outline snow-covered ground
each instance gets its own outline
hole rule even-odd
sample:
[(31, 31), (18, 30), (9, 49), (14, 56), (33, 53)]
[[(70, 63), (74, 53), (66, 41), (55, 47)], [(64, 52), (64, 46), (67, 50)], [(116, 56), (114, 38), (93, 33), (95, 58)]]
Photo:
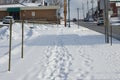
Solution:
[(55, 24), (51, 25), (47, 24), (46, 25), (38, 24), (25, 24), (24, 29), (25, 27), (24, 40), (24, 57), (23, 59), (19, 58), (21, 57), (21, 25), (20, 23), (16, 23), (13, 25), (13, 29), (12, 34), (13, 32), (12, 41), (12, 51), (11, 72), (7, 71), (8, 69), (8, 53), (9, 47), (8, 49), (9, 43), (9, 28), (5, 26), (1, 28), (0, 29), (0, 80), (120, 80), (120, 48), (120, 42), (114, 39), (113, 40), (113, 45), (107, 44), (104, 41), (104, 35), (100, 33), (93, 31), (83, 27), (81, 25), (79, 29), (78, 30), (77, 25), (76, 25), (72, 23), (70, 28), (64, 27), (64, 25), (63, 24), (59, 25), (55, 25)]

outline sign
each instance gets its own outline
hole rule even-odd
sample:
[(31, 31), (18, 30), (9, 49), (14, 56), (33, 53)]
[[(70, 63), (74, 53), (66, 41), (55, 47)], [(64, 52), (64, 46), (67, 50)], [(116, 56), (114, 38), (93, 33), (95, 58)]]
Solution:
[(32, 16), (34, 17), (35, 16), (35, 12), (32, 12)]
[(7, 12), (19, 12), (20, 10), (20, 8), (16, 8), (18, 7), (14, 8), (7, 8)]

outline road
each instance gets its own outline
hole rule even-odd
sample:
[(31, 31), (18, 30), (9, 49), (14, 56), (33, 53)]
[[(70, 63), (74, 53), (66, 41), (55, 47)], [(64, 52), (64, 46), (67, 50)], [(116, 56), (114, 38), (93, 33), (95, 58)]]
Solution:
[[(80, 21), (79, 24), (80, 25), (93, 30), (104, 34), (105, 33), (105, 29), (103, 25), (97, 26), (96, 22), (86, 22)], [(120, 26), (114, 26), (113, 28), (112, 26), (113, 32), (113, 37), (116, 39), (120, 40)], [(76, 24), (77, 24), (77, 23), (76, 22)]]

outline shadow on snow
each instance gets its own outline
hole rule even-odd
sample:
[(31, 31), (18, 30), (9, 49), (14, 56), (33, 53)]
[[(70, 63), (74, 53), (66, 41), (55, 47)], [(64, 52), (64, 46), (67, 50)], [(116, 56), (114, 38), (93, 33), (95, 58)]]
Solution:
[[(26, 41), (26, 43), (25, 44), (29, 46), (51, 46), (58, 45), (62, 44), (67, 46), (68, 45), (92, 45), (101, 44), (99, 45), (105, 44), (104, 36), (102, 35), (95, 35), (81, 36), (75, 34), (71, 34), (67, 35), (68, 34), (64, 35), (43, 35), (33, 39)], [(118, 44), (119, 42), (115, 40), (112, 42)]]

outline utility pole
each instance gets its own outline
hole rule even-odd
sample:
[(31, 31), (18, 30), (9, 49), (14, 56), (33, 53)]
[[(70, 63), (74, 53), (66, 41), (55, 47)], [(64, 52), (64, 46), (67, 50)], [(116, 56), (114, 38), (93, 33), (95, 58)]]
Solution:
[(78, 18), (77, 22), (78, 20), (78, 29), (79, 27), (79, 8), (77, 8)]
[(109, 8), (109, 0), (104, 0), (104, 21), (105, 33), (105, 42), (108, 43), (109, 43), (109, 18), (108, 14)]
[(66, 28), (66, 22), (67, 10), (67, 0), (64, 0), (64, 24)]
[(70, 0), (68, 0), (68, 17), (69, 23), (68, 27), (70, 27)]

